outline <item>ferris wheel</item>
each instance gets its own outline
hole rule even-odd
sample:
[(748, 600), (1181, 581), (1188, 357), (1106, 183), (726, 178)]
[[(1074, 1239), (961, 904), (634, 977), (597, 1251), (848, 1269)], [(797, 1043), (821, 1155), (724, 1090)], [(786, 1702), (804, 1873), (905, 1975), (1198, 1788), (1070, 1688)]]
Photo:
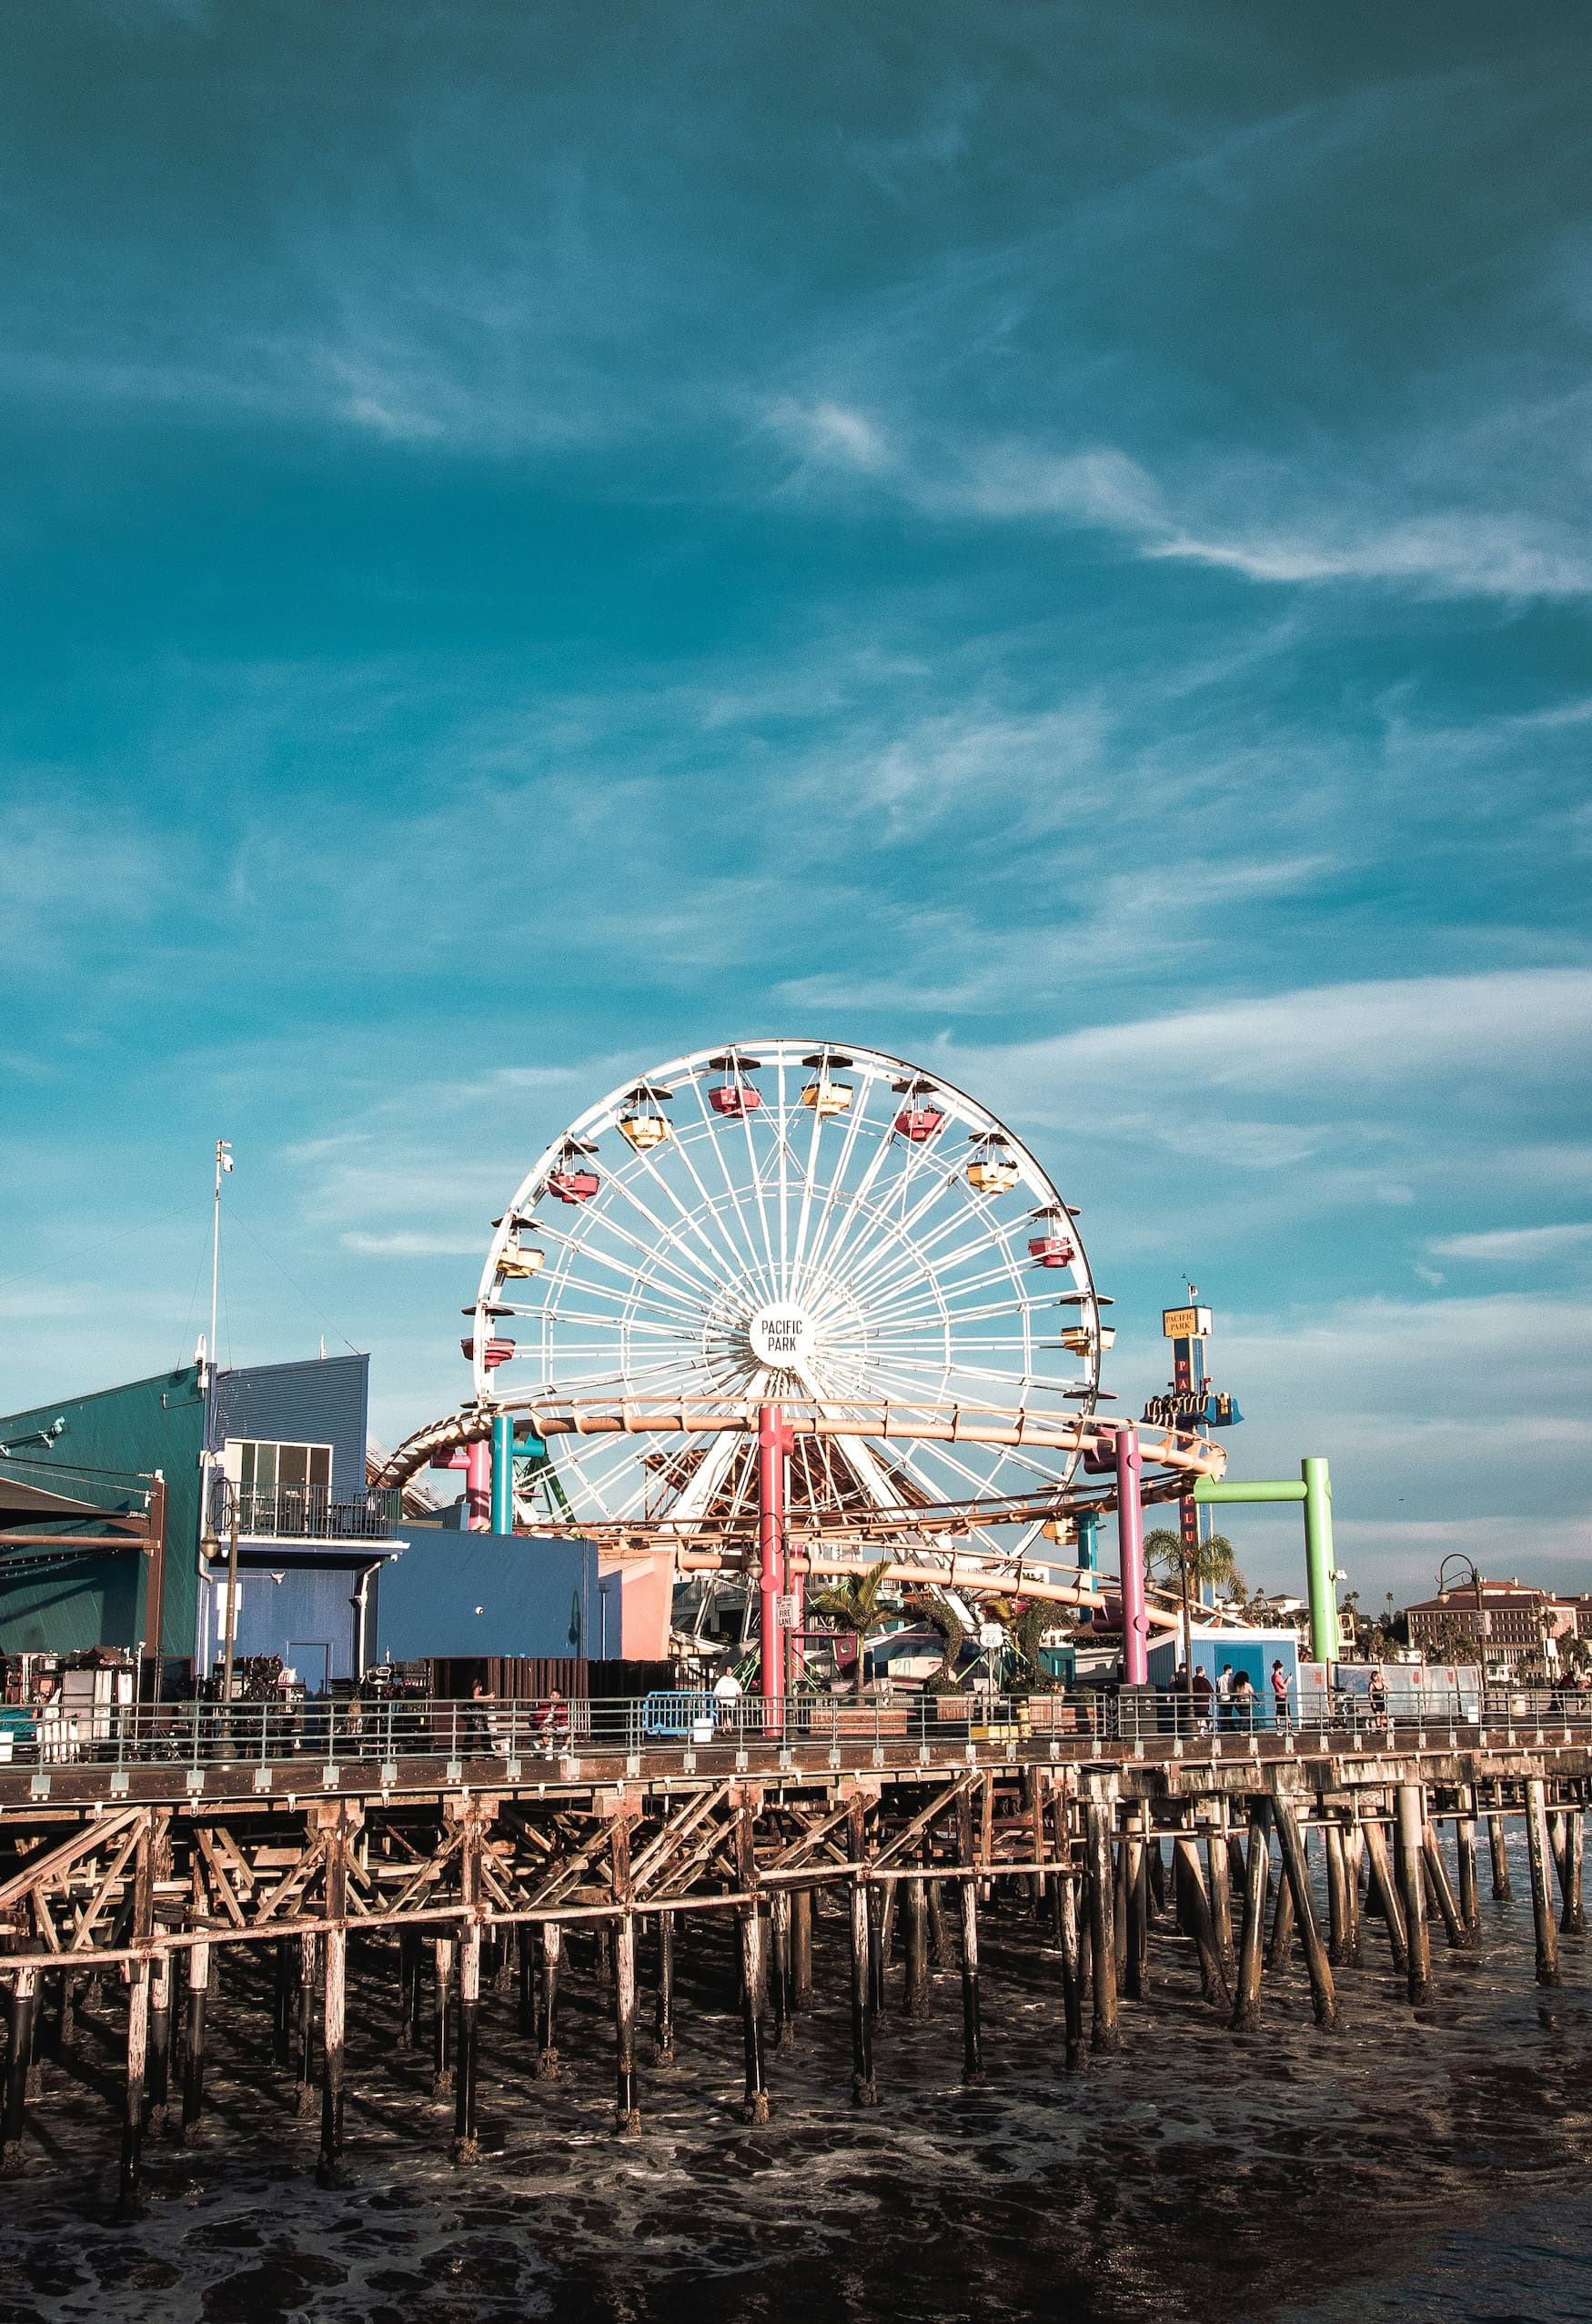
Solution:
[[(771, 1404), (808, 1418), (791, 1455), (787, 1507), (791, 1525), (912, 1533), (937, 1524), (998, 1522), (1033, 1532), (1073, 1475), (1084, 1421), (1101, 1398), (1100, 1357), (1111, 1342), (1073, 1210), (1023, 1142), (986, 1108), (936, 1073), (878, 1051), (772, 1038), (700, 1051), (660, 1066), (593, 1104), (547, 1147), (497, 1221), (463, 1347), (473, 1365), (476, 1406), (573, 1413), (517, 1464), (516, 1507), (520, 1519), (702, 1537), (744, 1531), (755, 1521), (757, 1452), (745, 1416)], [(648, 1415), (692, 1412), (680, 1439), (664, 1445)]]

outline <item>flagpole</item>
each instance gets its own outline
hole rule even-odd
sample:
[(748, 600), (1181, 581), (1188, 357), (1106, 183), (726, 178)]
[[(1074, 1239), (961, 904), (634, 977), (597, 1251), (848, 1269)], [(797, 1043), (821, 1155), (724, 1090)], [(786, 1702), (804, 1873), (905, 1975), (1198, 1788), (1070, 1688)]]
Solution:
[(218, 1138), (216, 1144), (215, 1163), (212, 1266), (209, 1335), (207, 1344), (207, 1361), (213, 1373), (217, 1363), (219, 1232), (222, 1174), (234, 1167), (229, 1142)]

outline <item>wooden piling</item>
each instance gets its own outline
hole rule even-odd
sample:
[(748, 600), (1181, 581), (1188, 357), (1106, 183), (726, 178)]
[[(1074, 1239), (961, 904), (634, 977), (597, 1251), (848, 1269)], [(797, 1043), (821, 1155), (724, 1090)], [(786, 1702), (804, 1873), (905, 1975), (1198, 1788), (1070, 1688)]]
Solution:
[(1231, 1866), (1225, 1832), (1214, 1823), (1207, 1828), (1205, 1850), (1211, 1909), (1214, 1930), (1224, 1976), (1232, 1979), (1236, 1968), (1232, 1907)]
[(293, 1939), (280, 1936), (271, 1948), (273, 1963), (273, 2064), (286, 2070), (293, 2061), (294, 2008), (296, 1987)]
[(1455, 1824), (1457, 1883), (1457, 1901), (1462, 1925), (1472, 1946), (1479, 1940), (1480, 1920), (1474, 1788), (1466, 1786), (1460, 1790), (1459, 1809)]
[(1488, 1830), (1493, 1899), (1496, 1901), (1512, 1901), (1513, 1895), (1506, 1852), (1505, 1816), (1499, 1812), (1490, 1812), (1486, 1818)]
[(455, 1942), (451, 1937), (438, 1937), (433, 1943), (433, 2059), (432, 2098), (443, 2099), (453, 2094), (455, 2078), (452, 2054), (450, 2015), (450, 1992), (454, 1975)]
[(1536, 1979), (1540, 1986), (1556, 1987), (1560, 1981), (1557, 1942), (1549, 1884), (1548, 1856), (1550, 1845), (1547, 1821), (1545, 1784), (1538, 1778), (1528, 1778), (1526, 1785), (1527, 1836), (1537, 1954)]
[(761, 1920), (755, 1904), (738, 1908), (741, 1971), (741, 2002), (743, 2025), (744, 2087), (742, 2118), (749, 2123), (764, 2123), (770, 2118), (770, 2102), (767, 2084), (760, 2006), (761, 1985)]
[(1363, 1821), (1362, 1827), (1375, 1906), (1384, 1917), (1395, 1974), (1407, 1976), (1408, 1963), (1407, 1933), (1386, 1836), (1379, 1822), (1374, 1817)]
[(811, 2011), (814, 2001), (812, 1948), (814, 1895), (811, 1889), (800, 1888), (791, 1893), (791, 2006), (794, 2012)]
[(903, 1880), (904, 1967), (902, 2003), (905, 2015), (921, 2015), (928, 2006), (930, 1979), (926, 1883), (920, 1879)]
[(152, 1964), (147, 2066), (149, 2109), (147, 2128), (152, 2133), (164, 2129), (169, 2099), (171, 1962), (170, 1952), (163, 1947), (156, 1956)]
[(1295, 1911), (1292, 1885), (1285, 1876), (1278, 1885), (1271, 1931), (1265, 1953), (1265, 1967), (1273, 1970), (1286, 1967), (1295, 1929)]
[(850, 1893), (850, 1915), (853, 2102), (860, 2106), (878, 2103), (872, 2049), (872, 1933), (867, 1889), (860, 1879), (852, 1878)]
[(1087, 1892), (1093, 1999), (1092, 2047), (1097, 2053), (1115, 2050), (1120, 2039), (1117, 1981), (1116, 1916), (1116, 1878), (1113, 1860), (1112, 1837), (1113, 1813), (1110, 1806), (1091, 1800), (1085, 1808)]
[(1203, 1999), (1210, 2005), (1231, 2008), (1232, 1996), (1222, 1962), (1195, 1838), (1192, 1835), (1174, 1838), (1174, 1871), (1180, 1924), (1194, 1943), (1200, 1971)]
[(666, 1910), (657, 1915), (656, 1974), (653, 2036), (653, 2067), (666, 2070), (675, 2065), (673, 2011), (674, 1977), (674, 1914)]
[(398, 1934), (398, 2025), (396, 2045), (399, 2050), (408, 2050), (415, 2045), (416, 1988), (419, 1977), (419, 1934), (416, 1929), (401, 1928)]
[(1562, 1878), (1561, 1882), (1562, 1909), (1559, 1926), (1561, 1934), (1578, 1935), (1585, 1933), (1583, 1893), (1584, 1886), (1584, 1817), (1580, 1807), (1570, 1807), (1566, 1811)]
[(791, 2046), (794, 2037), (790, 1999), (790, 1896), (782, 1888), (771, 1894), (765, 1941), (765, 1986), (772, 2020), (772, 2046), (777, 2051)]
[(1407, 1956), (1407, 1995), (1411, 2006), (1421, 2006), (1431, 1998), (1430, 1931), (1426, 1910), (1422, 1844), (1425, 1818), (1424, 1786), (1406, 1783), (1396, 1786), (1396, 1869), (1405, 1924)]
[(186, 2019), (182, 2101), (178, 2140), (185, 2145), (195, 2143), (200, 2136), (203, 2105), (206, 2033), (206, 2015), (209, 1977), (209, 1946), (197, 1942), (186, 1949)]
[(1310, 1878), (1295, 1808), (1292, 1802), (1279, 1797), (1273, 1806), (1287, 1891), (1292, 1896), (1295, 1918), (1305, 1955), (1315, 2021), (1321, 2030), (1335, 2031), (1339, 2024), (1335, 1988), (1326, 1951), (1315, 1920)]
[(977, 1880), (971, 1876), (975, 1861), (972, 1796), (964, 1790), (957, 1800), (958, 1843), (962, 1864), (968, 1876), (959, 1883), (961, 1933), (961, 1978), (964, 2046), (963, 2083), (977, 2084), (983, 2079), (982, 2037)]
[(8, 2008), (8, 2047), (4, 2108), (0, 2112), (0, 2175), (15, 2176), (23, 2169), (22, 2142), (25, 2132), (29, 2070), (31, 2066), (37, 2007), (37, 1970), (20, 1967), (14, 1972)]
[(1151, 1899), (1149, 1863), (1152, 1844), (1148, 1833), (1149, 1809), (1142, 1806), (1143, 1831), (1124, 1838), (1123, 1846), (1128, 1856), (1127, 1882), (1128, 1924), (1124, 1989), (1128, 1998), (1137, 2001), (1149, 1997), (1148, 1940)]
[[(146, 1956), (128, 1962), (125, 2094), (116, 2218), (124, 2224), (136, 2219), (142, 2208), (142, 2159), (149, 2013), (150, 1963)], [(128, 1934), (136, 1943), (146, 1944), (153, 1935), (154, 1867), (151, 1830), (146, 1827), (138, 1839), (136, 1854)]]
[(125, 2100), (122, 2130), (116, 2218), (125, 2224), (137, 2218), (142, 2208), (142, 2152), (149, 2007), (150, 1965), (146, 1959), (131, 1962), (128, 1985)]
[(329, 1925), (322, 1935), (322, 2070), (319, 2148), (317, 2169), (317, 2186), (329, 2189), (341, 2185), (343, 2144), (348, 1888), (351, 1832), (347, 1808), (342, 1808), (327, 1834), (324, 1912)]
[(1270, 1806), (1266, 1800), (1256, 1798), (1250, 1803), (1236, 1992), (1231, 2023), (1234, 2031), (1252, 2031), (1260, 2022), (1265, 1903), (1269, 1867)]
[(315, 1996), (318, 1940), (314, 1933), (301, 1935), (298, 1952), (295, 2045), (297, 2056), (296, 2111), (303, 2118), (315, 2112), (317, 2102), (314, 2057), (316, 2018)]
[(616, 1924), (614, 1947), (615, 1977), (613, 2003), (616, 2052), (616, 2132), (621, 2136), (639, 2136), (641, 2125), (635, 2039), (636, 1996), (636, 1941), (634, 1915), (627, 1911)]
[(454, 2051), (454, 2085), (455, 2112), (451, 2158), (456, 2164), (472, 2165), (479, 2158), (479, 2136), (477, 2128), (479, 2037), (483, 1945), (479, 1926), (466, 1922), (458, 1941), (457, 2027)]
[(1335, 1967), (1347, 1965), (1351, 1958), (1349, 1876), (1343, 1827), (1334, 1819), (1325, 1826), (1328, 1918), (1327, 1960)]
[(1436, 1825), (1428, 1818), (1425, 1823), (1422, 1835), (1422, 1856), (1431, 1896), (1435, 1898), (1450, 1949), (1466, 1950), (1471, 1940), (1446, 1867)]
[(557, 2043), (557, 2016), (562, 1953), (562, 1934), (559, 1923), (547, 1920), (540, 1925), (540, 1974), (541, 1988), (539, 2045), (535, 2078), (547, 2082), (559, 2078), (559, 2057)]

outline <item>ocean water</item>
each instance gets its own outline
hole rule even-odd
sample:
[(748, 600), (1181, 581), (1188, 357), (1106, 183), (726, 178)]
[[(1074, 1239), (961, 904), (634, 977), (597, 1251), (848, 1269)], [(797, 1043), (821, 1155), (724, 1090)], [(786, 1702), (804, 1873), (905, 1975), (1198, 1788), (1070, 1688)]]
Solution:
[(774, 2118), (754, 2130), (740, 2121), (740, 2032), (728, 1927), (693, 1920), (678, 1944), (677, 2069), (643, 2072), (644, 2133), (631, 2141), (611, 2136), (611, 2037), (593, 1966), (577, 1943), (560, 2038), (562, 2078), (539, 2086), (510, 1992), (488, 1997), (482, 2023), (481, 2162), (458, 2169), (448, 2159), (452, 2108), (429, 2099), (429, 2059), (395, 2047), (396, 1993), (372, 1963), (352, 1964), (347, 2187), (316, 2189), (316, 2125), (296, 2118), (288, 2081), (271, 2065), (266, 1977), (232, 1956), (213, 2016), (207, 2137), (196, 2149), (150, 2142), (148, 2215), (131, 2229), (113, 2227), (118, 2012), (84, 2017), (70, 2067), (49, 2067), (25, 2177), (0, 2183), (0, 2324), (149, 2316), (172, 2324), (334, 2314), (341, 2324), (494, 2324), (510, 2318), (670, 2324), (828, 2324), (840, 2319), (987, 2324), (1012, 2319), (1275, 2320), (1275, 2324), (1546, 2324), (1592, 2318), (1592, 1940), (1564, 1939), (1563, 1987), (1535, 1987), (1529, 1905), (1486, 1900), (1483, 1945), (1454, 1955), (1435, 1939), (1436, 2002), (1412, 2014), (1390, 1969), (1379, 1922), (1366, 1921), (1364, 1967), (1339, 1973), (1345, 2030), (1318, 2034), (1300, 1967), (1266, 1977), (1262, 2030), (1236, 2039), (1202, 2002), (1187, 1947), (1162, 1928), (1153, 1941), (1151, 1997), (1124, 2007), (1122, 2051), (1066, 2074), (1057, 1964), (1043, 1930), (1014, 1909), (984, 1918), (985, 2084), (962, 2087), (959, 1977), (949, 1957), (922, 2018), (902, 2014), (896, 1970), (878, 2044), (881, 2107), (852, 2108), (844, 1924), (826, 1916), (815, 1937), (817, 2007), (770, 2062)]

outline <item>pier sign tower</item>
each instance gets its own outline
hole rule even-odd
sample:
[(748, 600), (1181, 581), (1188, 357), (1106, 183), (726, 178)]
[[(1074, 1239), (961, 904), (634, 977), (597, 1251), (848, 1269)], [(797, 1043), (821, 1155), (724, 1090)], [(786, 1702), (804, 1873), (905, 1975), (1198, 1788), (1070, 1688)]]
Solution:
[[(1212, 1309), (1198, 1303), (1197, 1287), (1190, 1283), (1185, 1304), (1163, 1310), (1163, 1335), (1172, 1343), (1174, 1373), (1167, 1393), (1147, 1398), (1144, 1421), (1161, 1427), (1205, 1430), (1225, 1429), (1240, 1423), (1243, 1416), (1231, 1394), (1216, 1389), (1207, 1376), (1205, 1349), (1213, 1326)], [(1179, 1502), (1181, 1540), (1185, 1552), (1196, 1551), (1210, 1535), (1213, 1521), (1209, 1504), (1195, 1502), (1191, 1494)]]

